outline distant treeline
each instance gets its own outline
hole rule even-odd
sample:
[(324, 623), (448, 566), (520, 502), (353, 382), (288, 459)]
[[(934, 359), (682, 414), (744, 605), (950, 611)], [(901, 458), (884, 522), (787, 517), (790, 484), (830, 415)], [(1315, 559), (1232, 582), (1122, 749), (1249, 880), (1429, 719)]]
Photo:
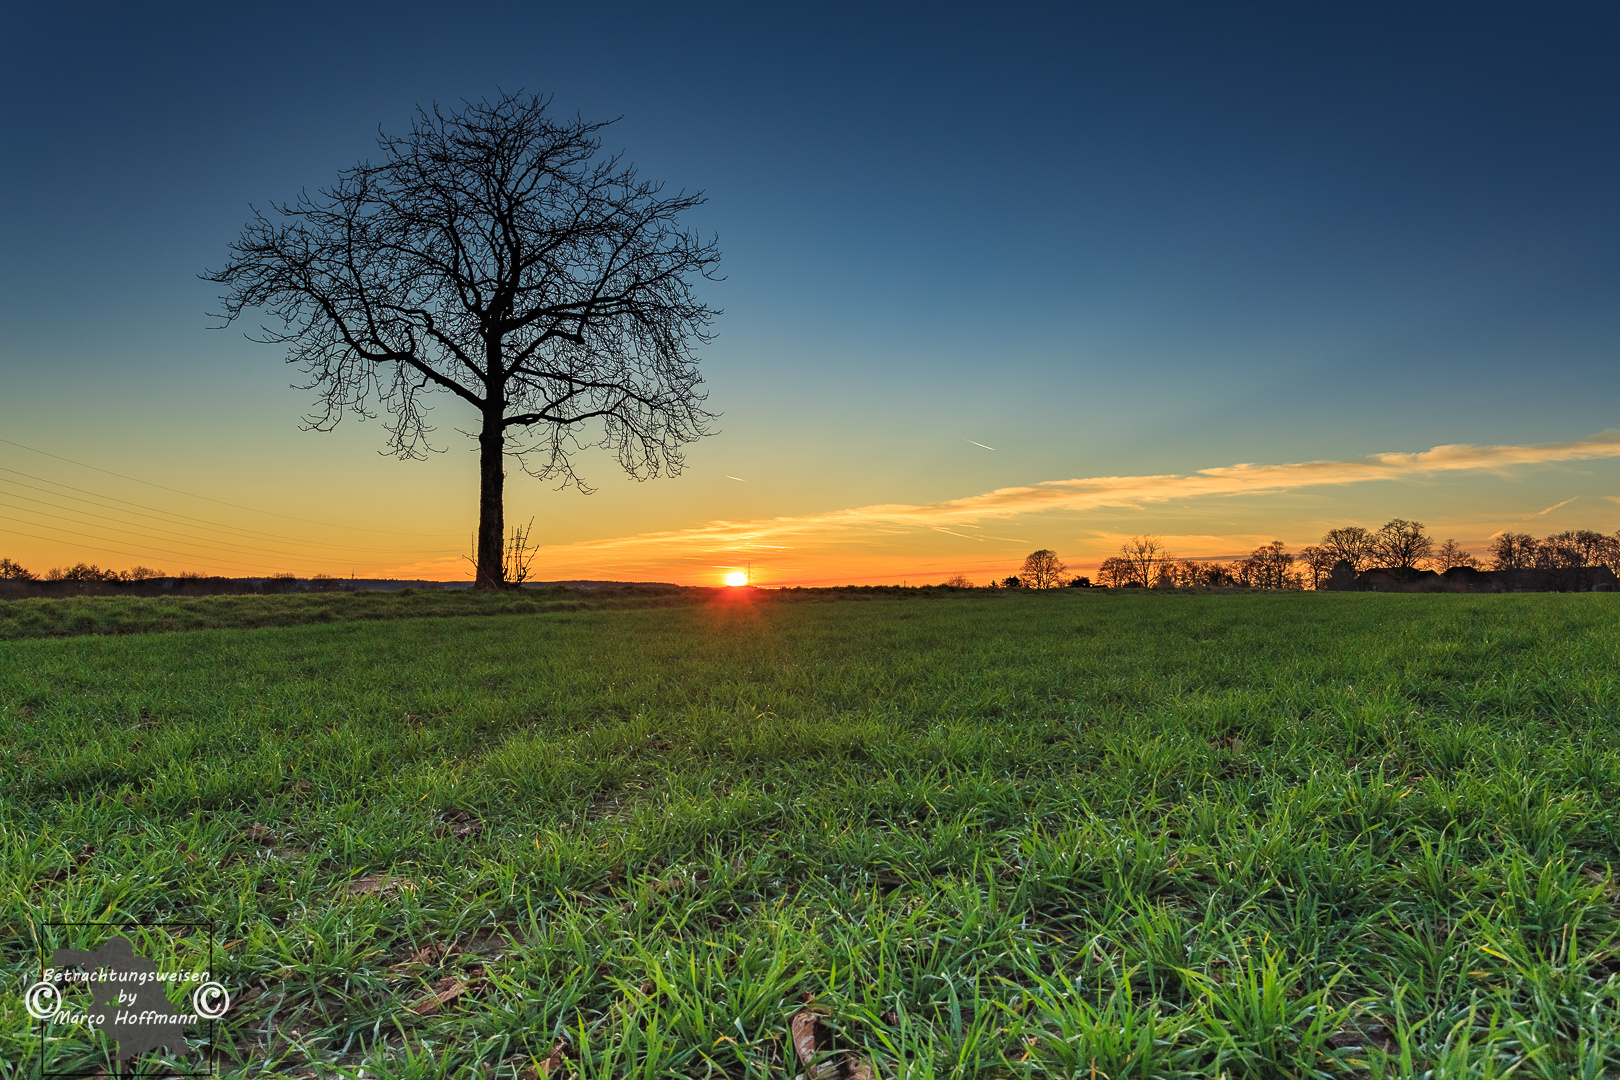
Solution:
[[(1020, 573), (988, 583), (990, 588), (1106, 587), (1113, 588), (1242, 588), (1282, 590), (1423, 587), (1520, 591), (1580, 591), (1611, 588), (1620, 577), (1620, 531), (1612, 535), (1589, 530), (1566, 531), (1538, 539), (1527, 533), (1501, 532), (1489, 542), (1484, 560), (1452, 540), (1436, 541), (1421, 522), (1395, 518), (1376, 531), (1353, 525), (1328, 531), (1320, 542), (1293, 553), (1280, 540), (1261, 546), (1246, 558), (1227, 562), (1178, 558), (1155, 536), (1134, 537), (1099, 565), (1095, 581), (1086, 576), (1070, 577), (1052, 551), (1043, 549), (1029, 555)], [(961, 587), (973, 584), (960, 574), (944, 584)]]
[[(262, 595), (341, 592), (360, 586), (352, 579), (318, 575), (304, 579), (289, 573), (260, 577), (228, 577), (186, 573), (170, 576), (142, 565), (122, 572), (82, 563), (64, 568), (53, 568), (38, 577), (9, 558), (0, 558), (0, 599), (103, 595), (157, 596)], [(413, 588), (427, 590), (446, 588), (446, 584), (435, 581), (366, 581), (366, 588)]]

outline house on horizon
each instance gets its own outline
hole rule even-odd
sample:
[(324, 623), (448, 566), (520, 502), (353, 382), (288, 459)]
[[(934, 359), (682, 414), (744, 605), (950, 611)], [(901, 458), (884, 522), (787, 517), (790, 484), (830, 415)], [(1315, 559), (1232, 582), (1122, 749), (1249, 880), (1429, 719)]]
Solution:
[(1620, 580), (1610, 568), (1603, 565), (1529, 568), (1514, 570), (1481, 570), (1465, 566), (1453, 567), (1444, 572), (1393, 567), (1376, 567), (1354, 572), (1347, 561), (1340, 561), (1319, 587), (1331, 591), (1432, 592), (1549, 592), (1620, 591)]

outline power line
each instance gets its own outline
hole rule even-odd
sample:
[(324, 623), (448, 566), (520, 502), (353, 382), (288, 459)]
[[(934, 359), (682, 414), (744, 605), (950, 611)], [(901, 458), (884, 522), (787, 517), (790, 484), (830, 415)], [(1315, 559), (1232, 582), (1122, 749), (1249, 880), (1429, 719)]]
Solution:
[(442, 537), (452, 534), (432, 534), (368, 529), (311, 520), (245, 506), (206, 496), (199, 495), (108, 470), (44, 451), (7, 439), (0, 438), (0, 442), (88, 469), (175, 493), (251, 512), (327, 527), (385, 535)]
[[(104, 553), (125, 555), (137, 559), (150, 558), (150, 555), (143, 555), (127, 551), (71, 541), (67, 541), (70, 545)], [(44, 537), (0, 526), (0, 531), (11, 535), (22, 536), (51, 543), (64, 543), (59, 539)], [(156, 548), (148, 550), (162, 554), (169, 554), (179, 558), (196, 560), (195, 556), (185, 555)], [(84, 535), (41, 524), (39, 527), (76, 536)], [(242, 572), (242, 567), (216, 566), (215, 569), (224, 569)], [(256, 572), (249, 570), (244, 572), (249, 576), (255, 576)], [(210, 561), (205, 558), (199, 561), (206, 563)]]
[[(167, 530), (143, 531), (116, 519), (63, 507), (55, 507), (78, 515), (110, 521), (123, 526), (123, 534), (132, 537), (147, 537), (166, 542), (178, 542), (183, 546), (192, 546), (182, 534), (171, 533)], [(222, 540), (205, 539), (205, 551), (211, 548), (230, 548), (248, 555), (273, 558), (289, 558), (308, 557), (293, 553), (252, 548)], [(86, 525), (94, 527), (92, 523), (75, 518), (22, 507), (0, 500), (0, 504), (25, 513), (66, 521), (76, 525)], [(38, 522), (26, 521), (28, 524), (51, 528)]]
[[(139, 514), (78, 497), (0, 477), (0, 484), (6, 484), (80, 502), (84, 502), (118, 512), (175, 524), (190, 522), (203, 525), (229, 533), (309, 545), (346, 551), (380, 552), (389, 554), (396, 553), (396, 549), (362, 547), (329, 543), (322, 541), (304, 541), (297, 538), (266, 533), (255, 530), (238, 529), (205, 519), (199, 519), (166, 511), (43, 478), (0, 466), (0, 472), (5, 472), (71, 491), (77, 491), (108, 502), (119, 503), (152, 512), (147, 514)], [(448, 553), (455, 549), (406, 549), (411, 554), (433, 554)], [(25, 496), (13, 496), (41, 502)], [(72, 509), (57, 505), (56, 509)]]

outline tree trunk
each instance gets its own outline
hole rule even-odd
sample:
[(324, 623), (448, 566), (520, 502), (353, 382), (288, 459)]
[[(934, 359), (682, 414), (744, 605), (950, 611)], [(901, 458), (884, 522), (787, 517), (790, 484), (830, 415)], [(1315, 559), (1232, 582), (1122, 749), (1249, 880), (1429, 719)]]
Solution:
[(486, 416), (480, 437), (480, 496), (475, 589), (504, 589), (504, 432), (501, 416)]

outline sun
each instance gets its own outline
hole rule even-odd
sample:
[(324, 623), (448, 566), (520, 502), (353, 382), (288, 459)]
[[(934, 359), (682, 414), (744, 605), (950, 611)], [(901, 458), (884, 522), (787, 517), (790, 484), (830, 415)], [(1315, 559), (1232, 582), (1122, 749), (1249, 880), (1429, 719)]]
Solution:
[(728, 586), (742, 586), (748, 584), (748, 575), (742, 571), (735, 571), (728, 573), (725, 577), (725, 581)]

